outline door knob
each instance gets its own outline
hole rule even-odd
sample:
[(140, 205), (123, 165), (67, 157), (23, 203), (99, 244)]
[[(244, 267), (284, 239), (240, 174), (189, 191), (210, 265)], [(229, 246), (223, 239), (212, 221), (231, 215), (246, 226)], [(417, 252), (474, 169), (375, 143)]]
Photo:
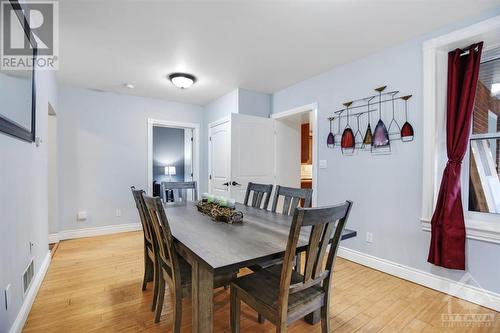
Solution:
[(228, 186), (231, 184), (228, 182), (223, 183), (222, 185)]
[(232, 181), (231, 185), (232, 184), (234, 186), (240, 186), (242, 185), (236, 182), (237, 181)]

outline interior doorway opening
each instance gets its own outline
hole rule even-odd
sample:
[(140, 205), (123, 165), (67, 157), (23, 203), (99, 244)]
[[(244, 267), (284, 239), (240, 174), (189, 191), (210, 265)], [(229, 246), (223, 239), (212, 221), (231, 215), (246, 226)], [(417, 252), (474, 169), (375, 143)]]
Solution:
[(316, 181), (317, 169), (317, 108), (316, 104), (310, 104), (294, 109), (271, 115), (275, 120), (275, 133), (276, 137), (275, 142), (275, 162), (276, 170), (275, 181), (277, 185), (304, 188), (313, 188), (312, 206), (317, 205), (317, 185)]
[[(165, 184), (169, 182), (187, 182), (196, 181), (198, 187), (199, 173), (199, 153), (198, 149), (199, 139), (199, 124), (189, 123), (178, 123), (159, 120), (148, 119), (148, 193), (154, 196), (160, 196), (165, 202), (174, 201), (173, 192), (167, 188), (165, 188)], [(192, 190), (187, 190), (187, 199), (194, 200), (194, 194)]]

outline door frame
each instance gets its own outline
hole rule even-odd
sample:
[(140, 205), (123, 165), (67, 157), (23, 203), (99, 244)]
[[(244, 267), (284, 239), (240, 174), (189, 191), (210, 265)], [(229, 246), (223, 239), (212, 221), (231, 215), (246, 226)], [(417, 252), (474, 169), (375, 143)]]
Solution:
[[(313, 161), (312, 166), (312, 187), (313, 191), (312, 200), (312, 205), (313, 207), (317, 205), (318, 193), (317, 189), (318, 167), (318, 141), (319, 137), (318, 124), (318, 103), (311, 103), (277, 113), (271, 114), (271, 119), (276, 119), (285, 118), (297, 114), (307, 112), (312, 112), (313, 118), (312, 124), (313, 136), (312, 157)], [(276, 148), (276, 138), (274, 143)], [(276, 178), (276, 169), (275, 171), (275, 180)]]
[[(210, 138), (211, 134), (211, 129), (216, 126), (229, 122), (230, 124), (231, 120), (231, 115), (230, 115), (208, 123), (207, 128), (207, 180), (208, 184), (207, 185), (208, 193), (211, 193), (212, 188), (211, 175), (211, 164), (212, 160), (211, 147), (211, 142)], [(229, 143), (231, 146), (231, 126), (230, 129), (230, 134)], [(229, 149), (229, 159), (231, 159), (231, 149)], [(230, 172), (229, 178), (231, 178), (231, 169)]]
[(198, 190), (200, 187), (199, 181), (200, 169), (200, 131), (200, 123), (195, 123), (171, 121), (159, 119), (148, 118), (147, 123), (148, 138), (147, 141), (148, 148), (147, 165), (147, 179), (148, 183), (147, 187), (149, 195), (152, 195), (153, 191), (152, 185), (153, 181), (153, 128), (154, 126), (171, 128), (192, 129), (193, 131), (193, 159), (192, 163), (193, 167), (193, 180), (198, 182)]

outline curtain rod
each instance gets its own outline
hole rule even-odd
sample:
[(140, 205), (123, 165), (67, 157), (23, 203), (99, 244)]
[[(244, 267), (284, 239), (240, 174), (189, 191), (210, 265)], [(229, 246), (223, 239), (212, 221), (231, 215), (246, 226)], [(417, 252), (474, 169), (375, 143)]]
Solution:
[[(470, 50), (469, 49), (465, 50), (461, 49), (462, 53), (461, 52), (460, 56), (464, 56), (469, 54), (470, 52)], [(476, 52), (478, 51), (478, 47), (475, 47), (474, 50)]]

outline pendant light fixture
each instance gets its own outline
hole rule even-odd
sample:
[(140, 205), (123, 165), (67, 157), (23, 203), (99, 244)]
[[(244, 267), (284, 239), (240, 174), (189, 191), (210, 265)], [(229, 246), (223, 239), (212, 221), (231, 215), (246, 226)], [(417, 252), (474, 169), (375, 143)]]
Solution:
[(330, 131), (327, 138), (327, 147), (330, 148), (334, 148), (335, 146), (335, 137), (332, 131), (332, 122), (334, 121), (335, 117), (331, 117), (330, 119), (329, 117), (330, 125)]
[(408, 100), (413, 96), (411, 95), (407, 95), (401, 97), (405, 102), (405, 122), (401, 129), (401, 140), (404, 142), (408, 142), (413, 140), (414, 136), (414, 130), (412, 126), (408, 121)]
[(347, 116), (347, 123), (342, 135), (341, 140), (341, 145), (342, 153), (345, 154), (353, 154), (355, 149), (355, 139), (354, 134), (349, 124), (349, 108), (352, 104), (352, 102), (347, 102), (343, 104), (346, 106)]
[(383, 86), (375, 89), (379, 95), (379, 119), (376, 126), (373, 134), (372, 147), (372, 153), (383, 153), (389, 151), (390, 153), (390, 141), (387, 129), (382, 119), (381, 113), (382, 101), (381, 102), (382, 92), (385, 90), (386, 86)]

